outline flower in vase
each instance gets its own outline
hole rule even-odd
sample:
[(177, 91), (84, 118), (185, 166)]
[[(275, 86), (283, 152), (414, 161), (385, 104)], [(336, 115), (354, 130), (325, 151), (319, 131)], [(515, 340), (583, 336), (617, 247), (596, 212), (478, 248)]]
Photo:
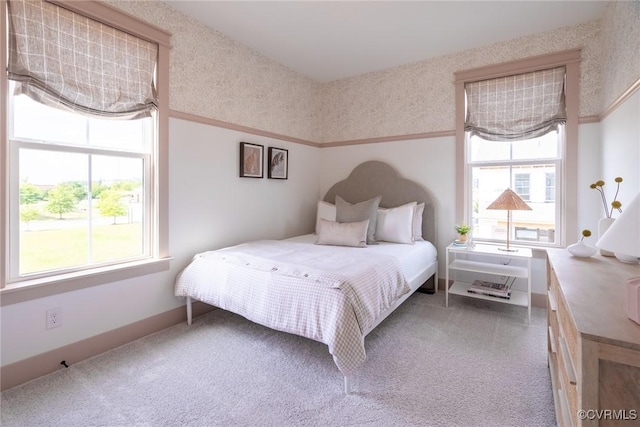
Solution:
[(611, 206), (607, 203), (605, 194), (603, 188), (606, 182), (599, 180), (589, 186), (591, 189), (595, 189), (599, 191), (603, 204), (606, 219), (607, 218), (611, 218), (614, 210), (616, 210), (621, 213), (622, 211), (621, 206), (622, 206), (621, 202), (617, 200), (617, 197), (619, 192), (620, 184), (623, 180), (621, 177), (616, 177), (614, 181), (618, 184), (616, 190)]
[(581, 241), (586, 237), (590, 237), (592, 234), (590, 230), (589, 229), (585, 229), (581, 231), (582, 236), (580, 240)]

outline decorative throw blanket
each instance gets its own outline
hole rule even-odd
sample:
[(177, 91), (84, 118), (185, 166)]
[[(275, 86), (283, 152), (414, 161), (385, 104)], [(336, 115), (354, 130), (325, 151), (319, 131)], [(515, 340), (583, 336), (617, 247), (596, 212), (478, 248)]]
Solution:
[(176, 281), (175, 292), (176, 296), (187, 296), (241, 315), (252, 321), (274, 329), (303, 336), (327, 344), (337, 366), (344, 375), (350, 375), (366, 358), (364, 346), (364, 331), (371, 327), (381, 312), (410, 290), (396, 258), (368, 251), (364, 248), (325, 246), (285, 241), (258, 241), (196, 255), (191, 263), (180, 273)]

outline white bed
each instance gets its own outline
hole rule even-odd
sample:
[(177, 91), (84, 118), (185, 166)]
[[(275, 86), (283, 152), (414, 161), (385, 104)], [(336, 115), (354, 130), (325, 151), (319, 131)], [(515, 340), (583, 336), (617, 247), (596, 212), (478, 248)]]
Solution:
[(429, 279), (433, 278), (434, 291), (437, 291), (437, 255), (435, 247), (435, 227), (433, 203), (429, 193), (416, 183), (400, 178), (394, 170), (383, 162), (365, 162), (357, 167), (347, 179), (336, 184), (327, 193), (324, 200), (333, 201), (337, 194), (353, 203), (369, 199), (371, 194), (383, 195), (379, 206), (391, 208), (413, 201), (425, 203), (422, 226), (422, 233), (426, 241), (416, 241), (414, 245), (382, 242), (362, 248), (316, 245), (317, 235), (310, 234), (279, 241), (250, 242), (233, 247), (197, 254), (176, 280), (175, 295), (187, 297), (187, 317), (190, 325), (192, 315), (191, 304), (195, 299), (241, 315), (252, 321), (274, 329), (303, 336), (327, 344), (337, 366), (345, 379), (345, 393), (349, 393), (349, 379), (365, 360), (364, 337)]

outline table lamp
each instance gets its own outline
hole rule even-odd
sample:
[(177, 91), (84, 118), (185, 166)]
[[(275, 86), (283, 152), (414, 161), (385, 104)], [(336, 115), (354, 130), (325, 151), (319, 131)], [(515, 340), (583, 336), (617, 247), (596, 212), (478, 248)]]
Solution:
[(621, 261), (627, 263), (636, 264), (640, 262), (640, 193), (632, 201), (623, 211), (596, 243), (597, 247), (614, 253), (616, 258)]
[(506, 248), (497, 248), (501, 250), (513, 252), (519, 249), (511, 249), (509, 246), (510, 222), (511, 210), (532, 210), (519, 195), (509, 188), (508, 188), (493, 202), (485, 209), (492, 210), (507, 210), (507, 229)]

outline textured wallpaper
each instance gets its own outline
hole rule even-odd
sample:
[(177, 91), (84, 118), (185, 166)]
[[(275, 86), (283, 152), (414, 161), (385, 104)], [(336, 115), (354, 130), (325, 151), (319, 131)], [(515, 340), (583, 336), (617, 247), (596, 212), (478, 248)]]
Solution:
[(172, 33), (170, 67), (170, 107), (174, 110), (307, 140), (318, 141), (321, 122), (319, 105), (321, 85), (303, 76), (179, 12), (162, 2), (149, 1), (106, 0), (107, 3)]
[(607, 9), (602, 26), (602, 35), (603, 81), (602, 98), (603, 102), (602, 109), (606, 109), (634, 83), (640, 78), (640, 1), (633, 1), (629, 2), (611, 2), (607, 5)]
[(451, 130), (455, 128), (454, 72), (572, 48), (583, 47), (582, 56), (580, 90), (580, 116), (597, 115), (600, 111), (600, 20), (529, 36), (406, 65), (387, 70), (328, 83), (322, 89), (322, 116), (323, 124), (321, 142), (325, 142)]
[(611, 2), (604, 19), (524, 37), (325, 84), (315, 82), (174, 10), (167, 4), (157, 1), (106, 0), (111, 4), (173, 33), (171, 57), (170, 106), (175, 110), (315, 142), (327, 142), (453, 130), (455, 121), (453, 73), (457, 71), (580, 47), (582, 51), (579, 112), (581, 117), (598, 115), (640, 77), (640, 2)]

